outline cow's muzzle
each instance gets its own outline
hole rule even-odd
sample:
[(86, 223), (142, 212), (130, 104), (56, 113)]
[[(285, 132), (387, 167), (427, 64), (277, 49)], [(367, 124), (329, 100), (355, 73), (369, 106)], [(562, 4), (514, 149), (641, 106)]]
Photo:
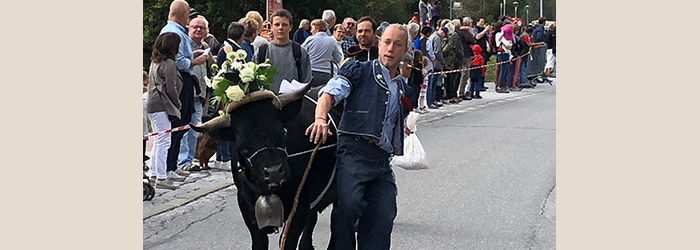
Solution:
[(281, 185), (286, 181), (285, 174), (286, 174), (282, 164), (278, 164), (278, 165), (266, 167), (263, 168), (263, 173), (264, 179), (266, 182), (269, 190), (272, 190), (277, 187)]

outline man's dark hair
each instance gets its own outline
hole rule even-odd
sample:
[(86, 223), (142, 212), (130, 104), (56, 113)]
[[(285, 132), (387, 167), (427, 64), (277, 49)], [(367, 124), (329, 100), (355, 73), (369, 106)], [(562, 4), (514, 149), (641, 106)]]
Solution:
[(534, 31), (533, 27), (529, 26), (528, 26), (525, 31), (527, 34), (532, 34)]
[(486, 19), (483, 17), (478, 17), (477, 21), (481, 20), (482, 18), (486, 23)]
[(285, 9), (279, 9), (275, 11), (274, 11), (270, 17), (270, 22), (272, 22), (273, 18), (276, 17), (283, 17), (288, 19), (289, 21), (289, 25), (291, 26), (293, 22), (292, 17), (292, 13)]
[(376, 32), (378, 25), (376, 21), (369, 16), (362, 16), (357, 22), (358, 26), (361, 22), (367, 21), (371, 22), (372, 26), (373, 33), (374, 32)]
[(158, 36), (155, 41), (151, 57), (151, 61), (155, 63), (159, 63), (169, 58), (170, 59), (174, 60), (179, 50), (179, 46), (181, 39), (179, 35), (173, 32), (167, 32)]
[(227, 31), (227, 37), (234, 40), (235, 41), (239, 40), (243, 35), (245, 31), (245, 29), (244, 25), (238, 22), (234, 21), (229, 24)]
[(538, 23), (542, 25), (545, 24), (546, 20), (547, 20), (546, 17), (541, 17), (538, 19)]
[(424, 26), (423, 28), (422, 26), (420, 33), (426, 36), (429, 36), (433, 31), (432, 27), (428, 26)]

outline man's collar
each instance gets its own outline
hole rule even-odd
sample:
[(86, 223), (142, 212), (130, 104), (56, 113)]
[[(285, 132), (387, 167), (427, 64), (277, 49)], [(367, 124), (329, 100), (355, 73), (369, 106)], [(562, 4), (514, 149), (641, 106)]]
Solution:
[(178, 23), (174, 21), (170, 20), (166, 21), (170, 24), (171, 23), (175, 25), (177, 26), (175, 27), (177, 27), (184, 31), (186, 30), (185, 27), (182, 26)]
[(241, 46), (234, 40), (230, 38), (227, 38), (226, 41), (228, 41), (228, 42), (233, 44), (240, 48)]

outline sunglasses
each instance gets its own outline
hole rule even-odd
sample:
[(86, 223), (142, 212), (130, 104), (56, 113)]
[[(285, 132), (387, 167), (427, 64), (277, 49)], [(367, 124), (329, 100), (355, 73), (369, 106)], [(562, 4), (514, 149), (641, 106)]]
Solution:
[(349, 26), (353, 26), (356, 24), (352, 22), (351, 22), (346, 24)]

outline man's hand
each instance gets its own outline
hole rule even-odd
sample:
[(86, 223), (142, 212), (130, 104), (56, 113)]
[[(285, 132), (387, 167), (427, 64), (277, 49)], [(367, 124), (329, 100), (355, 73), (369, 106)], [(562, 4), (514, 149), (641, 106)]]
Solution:
[(321, 119), (320, 117), (317, 117), (314, 122), (314, 123), (309, 126), (306, 131), (304, 135), (309, 135), (310, 142), (313, 142), (314, 144), (318, 144), (320, 139), (320, 143), (325, 143), (327, 137), (332, 135), (332, 134), (325, 119)]
[(415, 132), (413, 132), (409, 129), (406, 127), (405, 126), (405, 131), (404, 131), (407, 136), (414, 133)]
[(200, 49), (193, 51), (193, 58), (196, 58), (203, 54), (204, 50)]
[(195, 58), (196, 59), (191, 60), (191, 66), (199, 65), (205, 63), (206, 61), (209, 57), (209, 55), (201, 55)]

